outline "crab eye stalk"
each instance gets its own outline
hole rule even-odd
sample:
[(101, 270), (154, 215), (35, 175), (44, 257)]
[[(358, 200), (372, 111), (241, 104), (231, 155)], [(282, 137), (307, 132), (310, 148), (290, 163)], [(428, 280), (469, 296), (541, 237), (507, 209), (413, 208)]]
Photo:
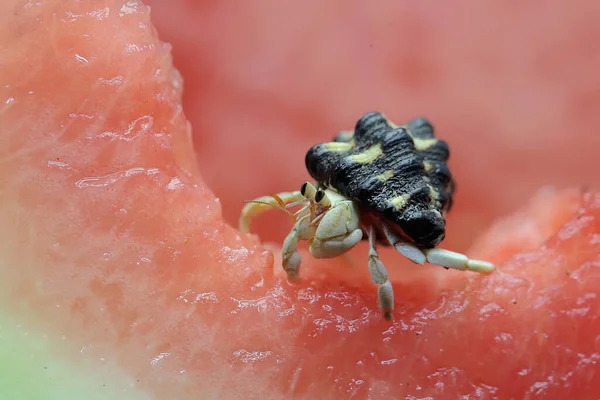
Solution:
[(314, 197), (314, 201), (320, 206), (324, 208), (328, 208), (332, 206), (332, 203), (330, 197), (329, 197), (324, 189), (319, 188), (316, 192)]
[(325, 193), (322, 189), (318, 189), (315, 195), (315, 202), (320, 203), (323, 199), (325, 197)]
[(302, 184), (302, 185), (300, 189), (300, 194), (307, 199), (314, 199), (314, 198), (316, 194), (317, 190), (310, 182), (306, 181)]

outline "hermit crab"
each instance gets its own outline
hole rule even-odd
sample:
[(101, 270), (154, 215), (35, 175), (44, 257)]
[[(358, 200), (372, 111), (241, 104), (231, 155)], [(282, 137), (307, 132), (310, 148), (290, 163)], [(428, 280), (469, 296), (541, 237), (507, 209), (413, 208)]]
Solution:
[[(261, 197), (247, 202), (240, 215), (239, 225), (241, 232), (249, 232), (251, 218), (273, 207), (283, 210), (293, 217), (295, 224), (285, 239), (282, 247), (283, 267), (291, 281), (297, 281), (301, 259), (298, 250), (299, 240), (308, 240), (310, 254), (316, 258), (329, 258), (342, 255), (363, 240), (369, 242), (368, 265), (373, 282), (378, 285), (379, 304), (386, 319), (391, 320), (394, 306), (394, 293), (386, 269), (378, 257), (377, 246), (393, 246), (400, 253), (416, 264), (429, 263), (447, 268), (485, 273), (493, 272), (495, 266), (489, 262), (470, 259), (465, 255), (436, 247), (445, 239), (446, 222), (445, 218), (452, 206), (455, 182), (447, 164), (449, 157), (449, 148), (446, 142), (435, 138), (433, 125), (425, 118), (416, 118), (404, 125), (396, 125), (379, 112), (368, 112), (358, 120), (353, 131), (342, 131), (330, 142), (318, 144), (309, 149), (305, 158), (305, 165), (314, 182), (303, 182), (299, 191), (285, 192)], [(295, 207), (301, 207), (296, 213), (289, 210)]]

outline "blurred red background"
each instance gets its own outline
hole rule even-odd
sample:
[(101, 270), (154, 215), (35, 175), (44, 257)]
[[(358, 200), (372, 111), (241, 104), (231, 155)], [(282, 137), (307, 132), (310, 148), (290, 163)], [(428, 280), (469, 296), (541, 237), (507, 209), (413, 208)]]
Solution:
[[(425, 116), (433, 122), (438, 136), (451, 144), (451, 166), (459, 187), (450, 218), (445, 246), (464, 252), (481, 230), (486, 228), (493, 218), (513, 212), (542, 186), (596, 185), (599, 181), (595, 162), (600, 152), (600, 136), (595, 132), (600, 122), (600, 2), (589, 1), (503, 2), (379, 2), (375, 5), (359, 1), (335, 2), (286, 2), (268, 1), (236, 2), (149, 0), (160, 37), (173, 45), (174, 62), (184, 77), (184, 110), (192, 125), (202, 175), (222, 202), (225, 221), (235, 225), (243, 200), (278, 191), (296, 190), (308, 176), (304, 168), (304, 154), (311, 145), (330, 139), (338, 130), (351, 128), (364, 111), (379, 110), (399, 124), (415, 116)], [(281, 240), (291, 227), (283, 213), (271, 215), (270, 223), (255, 225), (263, 240)]]

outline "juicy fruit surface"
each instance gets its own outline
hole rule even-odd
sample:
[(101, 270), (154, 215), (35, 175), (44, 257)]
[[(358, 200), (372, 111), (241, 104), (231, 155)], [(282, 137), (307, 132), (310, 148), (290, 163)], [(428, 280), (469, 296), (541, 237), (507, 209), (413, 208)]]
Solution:
[[(196, 169), (190, 130), (180, 103), (182, 80), (171, 64), (168, 46), (158, 41), (145, 6), (137, 2), (42, 3), (27, 7), (13, 2), (9, 22), (0, 29), (9, 62), (1, 65), (3, 106), (0, 125), (2, 145), (0, 286), (3, 311), (61, 344), (54, 355), (68, 358), (74, 369), (83, 362), (110, 362), (130, 376), (135, 386), (160, 398), (366, 398), (413, 397), (456, 398), (457, 394), (480, 398), (586, 397), (600, 389), (594, 382), (600, 350), (597, 302), (600, 200), (596, 191), (541, 192), (521, 213), (499, 222), (468, 254), (499, 263), (499, 271), (485, 277), (408, 264), (391, 251), (381, 251), (397, 292), (395, 323), (387, 324), (378, 312), (374, 288), (368, 279), (364, 246), (347, 258), (316, 263), (304, 254), (303, 283), (295, 287), (280, 279), (279, 255), (258, 244), (257, 237), (241, 236), (222, 221), (221, 206)], [(227, 158), (238, 146), (267, 134), (259, 130), (251, 135), (240, 131), (220, 153)], [(220, 137), (206, 126), (193, 126), (200, 145)], [(287, 185), (285, 168), (258, 184), (268, 186), (278, 179)], [(258, 156), (249, 152), (226, 172), (239, 171), (241, 161), (251, 164)], [(462, 175), (473, 183), (478, 173), (463, 168)], [(469, 136), (454, 139), (466, 153)], [(510, 159), (510, 153), (498, 150), (496, 163)], [(463, 203), (476, 206), (478, 199), (467, 196)], [(554, 144), (556, 136), (536, 137)], [(492, 177), (502, 177), (507, 171), (499, 168)]]

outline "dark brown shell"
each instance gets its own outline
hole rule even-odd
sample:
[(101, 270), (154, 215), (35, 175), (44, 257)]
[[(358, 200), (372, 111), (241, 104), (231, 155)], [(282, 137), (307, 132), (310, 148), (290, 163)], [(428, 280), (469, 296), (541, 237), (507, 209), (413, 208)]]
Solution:
[(315, 145), (307, 152), (305, 161), (308, 172), (321, 186), (332, 189), (354, 201), (364, 210), (363, 215), (373, 215), (387, 223), (396, 231), (422, 248), (431, 248), (439, 244), (445, 237), (445, 215), (451, 208), (455, 184), (448, 168), (449, 148), (446, 142), (435, 138), (433, 126), (425, 118), (417, 118), (400, 127), (390, 122), (379, 112), (366, 113), (357, 123), (353, 131), (342, 132), (331, 142)]

